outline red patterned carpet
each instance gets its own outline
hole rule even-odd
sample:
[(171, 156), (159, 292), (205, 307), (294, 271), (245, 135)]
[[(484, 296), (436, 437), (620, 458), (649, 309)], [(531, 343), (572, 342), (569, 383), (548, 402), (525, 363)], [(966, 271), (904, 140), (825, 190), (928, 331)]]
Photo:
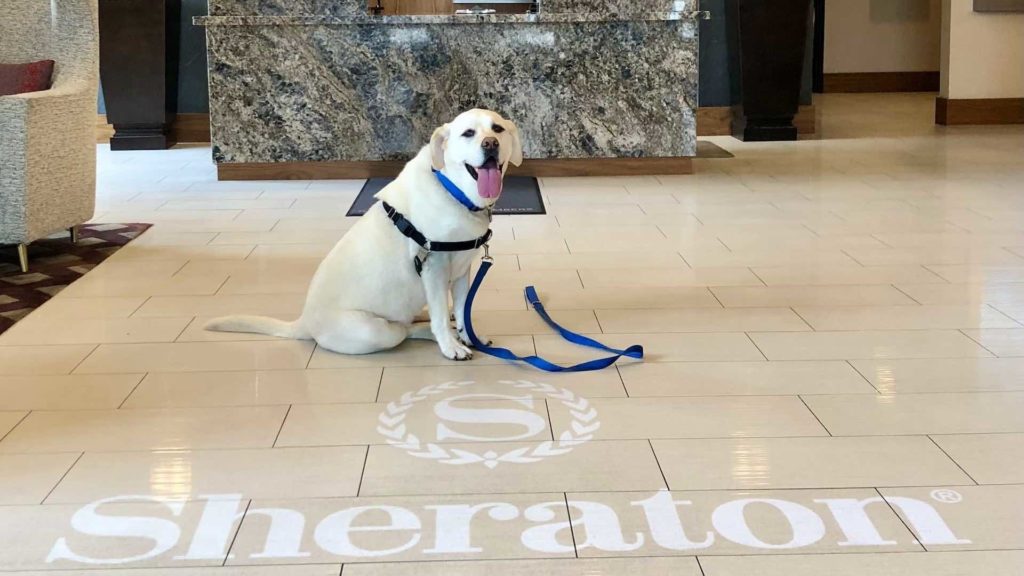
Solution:
[(78, 279), (151, 226), (151, 224), (88, 224), (80, 227), (78, 244), (72, 245), (66, 235), (37, 241), (29, 245), (30, 270), (27, 274), (20, 271), (15, 246), (0, 246), (0, 334), (19, 320), (48, 300), (65, 287)]

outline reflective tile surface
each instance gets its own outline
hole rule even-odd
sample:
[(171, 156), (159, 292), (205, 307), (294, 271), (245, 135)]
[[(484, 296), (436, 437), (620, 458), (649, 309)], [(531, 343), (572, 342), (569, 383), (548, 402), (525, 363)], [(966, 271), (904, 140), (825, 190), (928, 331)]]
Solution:
[(747, 143), (716, 137), (735, 159), (698, 159), (694, 176), (543, 178), (548, 215), (495, 218), (495, 266), (478, 298), (474, 322), (501, 345), (561, 362), (587, 361), (595, 354), (566, 344), (529, 310), (521, 289), (533, 283), (556, 320), (613, 346), (644, 344), (647, 358), (597, 372), (548, 374), (478, 354), (471, 362), (448, 362), (431, 342), (416, 341), (376, 355), (343, 357), (308, 343), (202, 330), (209, 317), (238, 313), (294, 318), (321, 257), (353, 226), (344, 215), (362, 181), (217, 182), (208, 147), (184, 146), (161, 152), (117, 152), (100, 145), (97, 222), (152, 222), (153, 228), (0, 337), (0, 571), (21, 574), (155, 576), (478, 576), (765, 575), (1020, 576), (1024, 560), (1024, 143), (1021, 127), (935, 127), (933, 95), (828, 95), (817, 99), (820, 134), (794, 143)]

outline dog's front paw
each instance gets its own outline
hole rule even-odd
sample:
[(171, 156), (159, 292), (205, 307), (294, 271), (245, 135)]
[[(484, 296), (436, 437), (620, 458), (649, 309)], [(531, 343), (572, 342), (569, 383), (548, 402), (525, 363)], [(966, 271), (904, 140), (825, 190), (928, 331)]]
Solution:
[(454, 338), (453, 338), (448, 342), (439, 344), (442, 353), (447, 359), (458, 361), (464, 361), (472, 359), (473, 354), (467, 345), (465, 345)]
[[(463, 328), (458, 331), (459, 339), (463, 345), (471, 348), (475, 346), (472, 343), (466, 330)], [(485, 336), (477, 335), (478, 339), (486, 346), (491, 346), (493, 342), (491, 339)]]

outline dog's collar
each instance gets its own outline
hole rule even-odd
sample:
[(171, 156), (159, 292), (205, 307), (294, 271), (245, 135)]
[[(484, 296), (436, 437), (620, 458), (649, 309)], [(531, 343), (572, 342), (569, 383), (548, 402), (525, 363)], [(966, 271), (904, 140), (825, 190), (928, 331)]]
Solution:
[(432, 168), (433, 173), (437, 179), (453, 198), (469, 210), (473, 212), (478, 212), (485, 209), (478, 206), (474, 203), (448, 178), (441, 172)]

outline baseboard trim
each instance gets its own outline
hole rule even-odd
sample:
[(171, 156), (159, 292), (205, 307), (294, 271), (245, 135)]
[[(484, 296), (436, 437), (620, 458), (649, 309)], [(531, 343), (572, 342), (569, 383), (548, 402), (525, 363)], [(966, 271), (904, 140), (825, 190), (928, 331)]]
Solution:
[(987, 125), (1024, 124), (1024, 98), (978, 99), (949, 99), (938, 97), (936, 101), (935, 123), (941, 125)]
[[(401, 161), (361, 161), (345, 162), (335, 161), (331, 162), (295, 162), (220, 164), (218, 168), (218, 180), (292, 180), (349, 179), (396, 176), (406, 164)], [(667, 158), (610, 158), (588, 159), (542, 159), (526, 160), (521, 167), (512, 167), (508, 172), (512, 175), (545, 177), (572, 176), (684, 175), (693, 173), (693, 158), (685, 157)]]
[[(697, 111), (697, 136), (732, 136), (732, 107), (700, 107)], [(794, 118), (794, 123), (800, 135), (811, 135), (815, 133), (817, 125), (815, 108), (813, 104), (800, 106), (797, 114)]]
[(834, 73), (824, 74), (823, 93), (873, 93), (896, 92), (935, 92), (939, 90), (940, 84), (940, 72), (934, 71), (912, 72), (902, 72), (842, 73)]
[[(179, 113), (172, 124), (169, 135), (172, 140), (179, 143), (210, 143), (209, 113)], [(114, 127), (108, 123), (106, 114), (97, 114), (96, 135), (97, 143), (107, 143), (114, 134)]]

